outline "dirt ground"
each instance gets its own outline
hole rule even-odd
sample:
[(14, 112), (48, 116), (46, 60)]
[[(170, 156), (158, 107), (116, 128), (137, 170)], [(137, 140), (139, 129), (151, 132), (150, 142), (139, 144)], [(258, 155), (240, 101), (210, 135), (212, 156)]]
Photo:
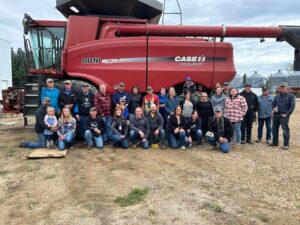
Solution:
[[(26, 160), (29, 150), (17, 148), (18, 143), (25, 139), (35, 139), (34, 130), (23, 128), (22, 116), (0, 118), (0, 167), (0, 224), (6, 225), (11, 224), (47, 224), (51, 225), (58, 224), (64, 225), (69, 224), (101, 224), (105, 225), (114, 224), (160, 224), (241, 225), (247, 224), (252, 225), (266, 224), (279, 225), (300, 225), (300, 219), (300, 111), (300, 101), (291, 119), (291, 147), (288, 151), (267, 147), (265, 143), (251, 145), (244, 145), (242, 149), (234, 149), (228, 154), (223, 154), (206, 145), (200, 150), (152, 150), (146, 151), (139, 149), (126, 151), (119, 149), (115, 152), (107, 146), (104, 151), (84, 149), (82, 145), (78, 145), (73, 150), (69, 151), (66, 158), (60, 159)], [(127, 195), (132, 189), (149, 187), (149, 193), (141, 203), (133, 206), (121, 207), (114, 201), (117, 197)], [(256, 125), (254, 125), (254, 140), (256, 135)]]

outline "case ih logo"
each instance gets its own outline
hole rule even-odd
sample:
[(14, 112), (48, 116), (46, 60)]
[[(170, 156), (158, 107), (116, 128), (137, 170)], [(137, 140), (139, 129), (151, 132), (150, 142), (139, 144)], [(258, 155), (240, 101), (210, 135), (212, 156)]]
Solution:
[(204, 56), (176, 56), (175, 59), (176, 62), (187, 63), (204, 63), (206, 59), (206, 57)]

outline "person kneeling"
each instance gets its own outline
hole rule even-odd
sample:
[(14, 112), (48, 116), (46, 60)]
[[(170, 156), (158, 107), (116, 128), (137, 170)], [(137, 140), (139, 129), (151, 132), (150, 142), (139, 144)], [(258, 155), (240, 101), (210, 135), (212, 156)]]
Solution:
[(157, 111), (157, 107), (155, 104), (151, 104), (149, 114), (148, 112), (146, 116), (149, 122), (150, 126), (150, 140), (151, 148), (155, 149), (159, 148), (158, 147), (157, 143), (159, 142), (160, 143), (160, 147), (161, 149), (165, 149), (165, 130), (163, 129), (164, 123), (164, 121), (162, 115)]
[(62, 113), (61, 117), (58, 121), (58, 128), (57, 132), (58, 138), (58, 149), (61, 150), (61, 151), (66, 149), (66, 147), (72, 148), (73, 142), (74, 142), (76, 127), (76, 119), (72, 117), (71, 113), (70, 108), (66, 106), (62, 109)]
[(178, 105), (175, 110), (175, 113), (171, 115), (170, 116), (168, 120), (168, 132), (169, 130), (168, 138), (169, 146), (174, 149), (179, 149), (177, 148), (186, 149), (185, 145), (186, 135), (185, 127), (186, 125), (185, 118), (182, 114), (182, 110), (181, 106)]
[(230, 140), (233, 135), (233, 128), (231, 122), (227, 118), (222, 115), (222, 109), (219, 105), (214, 108), (215, 116), (210, 119), (208, 123), (208, 126), (209, 130), (206, 134), (206, 139), (208, 143), (215, 147), (219, 144), (219, 146), (220, 150), (224, 153), (228, 153), (230, 150)]
[(89, 150), (91, 149), (94, 143), (95, 143), (96, 148), (101, 149), (102, 149), (104, 145), (103, 142), (102, 135), (104, 132), (105, 125), (104, 121), (101, 117), (97, 115), (97, 109), (94, 107), (93, 106), (90, 110), (90, 114), (86, 120), (85, 125), (85, 131), (84, 136)]
[(186, 125), (187, 131), (187, 136), (188, 142), (190, 147), (192, 147), (192, 142), (195, 141), (197, 142), (197, 147), (200, 148), (201, 148), (202, 142), (202, 132), (201, 128), (202, 126), (201, 119), (198, 115), (198, 111), (194, 110), (190, 119), (189, 118)]
[(150, 125), (148, 120), (143, 114), (142, 109), (141, 107), (137, 107), (135, 111), (135, 115), (130, 121), (130, 129), (131, 129), (130, 133), (130, 137), (133, 144), (132, 148), (136, 148), (136, 141), (139, 139), (141, 141), (141, 145), (143, 148), (144, 149), (148, 149), (149, 147), (149, 143), (148, 139), (150, 132)]
[(123, 115), (123, 111), (121, 107), (119, 106), (118, 105), (115, 109), (113, 122), (112, 123), (111, 127), (112, 133), (110, 137), (111, 141), (113, 142), (113, 146), (115, 147), (120, 146), (125, 149), (129, 148), (128, 147), (128, 142), (126, 138), (126, 136), (128, 132), (128, 125), (129, 121), (124, 118)]

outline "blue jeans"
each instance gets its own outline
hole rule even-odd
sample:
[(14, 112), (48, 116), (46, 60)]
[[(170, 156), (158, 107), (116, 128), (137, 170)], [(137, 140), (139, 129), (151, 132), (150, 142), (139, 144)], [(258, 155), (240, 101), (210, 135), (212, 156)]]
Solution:
[(206, 137), (206, 141), (213, 146), (215, 146), (216, 147), (218, 143), (219, 145), (219, 149), (220, 147), (221, 152), (226, 153), (228, 153), (230, 150), (230, 143), (228, 141), (223, 143), (221, 143), (218, 141), (217, 141), (215, 137), (210, 138)]
[(197, 145), (201, 145), (202, 143), (202, 136), (203, 134), (201, 130), (199, 128), (195, 133), (191, 133), (191, 135), (190, 133), (192, 140), (196, 141), (195, 140), (197, 141)]
[(58, 149), (61, 150), (61, 151), (66, 149), (66, 147), (68, 147), (72, 146), (72, 145), (74, 141), (75, 135), (74, 133), (71, 133), (66, 135), (64, 140), (58, 140)]
[(102, 136), (104, 142), (107, 142), (108, 141), (110, 136), (112, 135), (111, 125), (113, 120), (112, 116), (107, 116), (103, 117), (103, 118), (105, 125), (105, 132)]
[(272, 127), (271, 126), (271, 115), (270, 117), (264, 118), (258, 118), (258, 139), (261, 140), (262, 138), (263, 128), (265, 122), (266, 125), (266, 140), (270, 140), (271, 138)]
[(133, 130), (131, 130), (130, 133), (130, 138), (134, 145), (136, 143), (138, 139), (140, 140), (142, 148), (144, 149), (148, 149), (149, 147), (149, 141), (147, 140), (143, 142), (142, 141), (139, 134)]
[(111, 136), (110, 134), (110, 139), (113, 143), (116, 146), (120, 146), (125, 149), (127, 149), (129, 146), (128, 142), (126, 138), (124, 139), (123, 140), (119, 134), (112, 134)]
[(44, 133), (37, 133), (38, 141), (39, 142), (34, 142), (32, 141), (26, 142), (25, 146), (28, 148), (45, 148), (46, 146), (46, 135), (45, 137)]
[(234, 132), (236, 136), (236, 143), (240, 144), (241, 142), (241, 122), (234, 122), (232, 123), (234, 131)]
[(178, 134), (176, 134), (169, 132), (168, 139), (169, 146), (174, 149), (176, 149), (180, 148), (185, 145), (186, 134), (185, 132), (181, 132)]
[(158, 132), (160, 133), (157, 135), (154, 134), (154, 131), (150, 133), (150, 138), (149, 136), (150, 142), (150, 144), (155, 144), (159, 142), (161, 144), (159, 145), (164, 145), (165, 143), (165, 138), (166, 136), (165, 131), (166, 130), (162, 129)]
[(284, 147), (285, 146), (289, 146), (290, 133), (289, 124), (289, 117), (283, 117), (280, 115), (274, 115), (273, 120), (273, 126), (272, 130), (273, 136), (273, 144), (279, 145), (278, 144), (279, 128), (281, 125), (283, 132)]
[(90, 130), (86, 130), (85, 133), (85, 139), (87, 143), (88, 147), (92, 147), (95, 142), (95, 144), (96, 148), (101, 149), (102, 149), (104, 145), (103, 142), (102, 136), (100, 134), (98, 137), (93, 135), (91, 131)]
[(85, 137), (85, 124), (87, 117), (87, 116), (80, 115), (80, 119), (79, 123), (80, 127), (80, 133), (82, 138), (84, 139)]

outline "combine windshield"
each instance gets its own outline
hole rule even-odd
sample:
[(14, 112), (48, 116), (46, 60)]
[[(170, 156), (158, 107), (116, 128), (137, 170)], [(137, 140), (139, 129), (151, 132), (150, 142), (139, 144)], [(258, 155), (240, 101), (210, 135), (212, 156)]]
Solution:
[(29, 39), (26, 40), (26, 45), (27, 49), (31, 54), (31, 68), (36, 69), (55, 69), (60, 70), (61, 62), (61, 52), (64, 44), (65, 28), (63, 27), (39, 27), (37, 28), (33, 28), (29, 29)]

